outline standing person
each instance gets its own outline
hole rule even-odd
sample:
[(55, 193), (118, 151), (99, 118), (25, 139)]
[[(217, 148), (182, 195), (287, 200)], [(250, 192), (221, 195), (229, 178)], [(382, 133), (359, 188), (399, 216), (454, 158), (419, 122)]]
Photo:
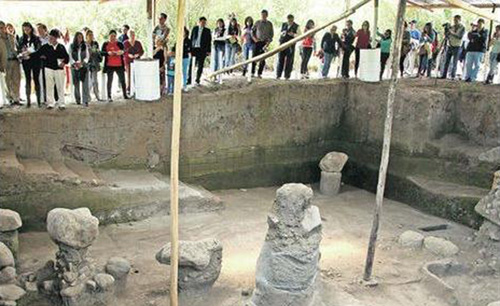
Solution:
[(411, 77), (414, 73), (417, 56), (419, 54), (421, 37), (422, 33), (417, 27), (417, 20), (412, 20), (410, 23), (410, 27), (409, 31), (410, 37), (409, 47), (410, 47), (406, 57), (405, 68), (405, 74)]
[[(405, 63), (407, 63), (407, 59), (410, 55), (412, 51), (412, 42), (411, 33), (408, 29), (408, 24), (405, 20), (404, 24), (403, 35), (401, 49), (401, 53), (399, 65), (399, 69), (401, 78), (405, 77), (404, 76), (405, 70)], [(413, 59), (414, 63), (415, 59)]]
[(88, 64), (89, 74), (89, 78), (90, 78), (89, 82), (97, 101), (102, 101), (99, 92), (98, 73), (101, 69), (102, 55), (100, 51), (99, 45), (97, 41), (95, 41), (93, 31), (89, 30), (86, 33), (86, 41), (89, 54), (89, 60)]
[(157, 37), (156, 40), (155, 48), (153, 52), (153, 58), (158, 60), (159, 64), (160, 84), (160, 91), (161, 95), (163, 95), (165, 91), (165, 49), (163, 41), (160, 37)]
[[(453, 26), (449, 27), (449, 24), (445, 26), (445, 41), (447, 41), (448, 47), (446, 54), (446, 58), (444, 68), (440, 79), (446, 79), (448, 75), (449, 66), (452, 62), (451, 79), (455, 79), (457, 69), (459, 52), (461, 47), (463, 37), (465, 32), (465, 27), (461, 24), (461, 15), (454, 15), (454, 22)], [(453, 57), (453, 62), (450, 61)]]
[(86, 43), (85, 43), (83, 35), (81, 32), (76, 32), (74, 37), (73, 42), (70, 46), (70, 62), (73, 86), (74, 86), (74, 95), (76, 103), (79, 105), (83, 102), (83, 105), (87, 107), (90, 100), (89, 85), (89, 74), (88, 65), (90, 57), (90, 53)]
[(109, 33), (109, 40), (102, 45), (102, 49), (101, 51), (105, 59), (103, 73), (107, 73), (107, 90), (108, 102), (112, 102), (112, 90), (113, 76), (115, 72), (118, 75), (119, 81), (122, 91), (124, 99), (129, 99), (126, 89), (125, 74), (124, 53), (124, 45), (117, 40), (117, 34), (115, 30), (111, 30)]
[[(65, 94), (66, 90), (67, 92), (71, 85), (71, 70), (69, 65), (66, 65), (64, 69), (65, 71), (66, 80), (65, 87), (65, 91), (61, 92), (58, 91), (57, 94)], [(70, 50), (71, 39), (70, 32), (68, 28), (66, 28), (66, 29), (62, 38), (63, 38), (64, 45), (66, 49), (66, 50)]]
[[(280, 52), (278, 58), (277, 79), (280, 79), (284, 70), (284, 76), (286, 80), (290, 79), (293, 68), (294, 59), (295, 51), (295, 44), (281, 51)], [(287, 17), (287, 22), (283, 23), (281, 28), (281, 32), (279, 41), (280, 45), (286, 43), (294, 38), (298, 35), (299, 29), (299, 25), (294, 22), (294, 16), (290, 14)]]
[(467, 46), (466, 63), (466, 70), (465, 81), (468, 82), (476, 81), (482, 60), (486, 51), (486, 46), (488, 39), (488, 32), (484, 26), (484, 19), (480, 18), (477, 22), (472, 24), (472, 30), (468, 34), (469, 42)]
[(33, 26), (28, 21), (22, 24), (23, 32), (20, 43), (20, 60), (21, 58), (25, 77), (25, 81), (27, 104), (28, 109), (31, 105), (31, 94), (32, 86), (31, 88), (32, 81), (34, 82), (38, 107), (41, 107), (41, 94), (40, 81), (41, 59), (38, 54), (38, 52), (41, 47), (41, 40), (35, 35)]
[[(242, 32), (242, 39), (243, 53), (244, 59), (245, 61), (249, 59), (250, 57), (250, 52), (254, 53), (255, 51), (255, 42), (252, 33), (254, 22), (253, 18), (251, 16), (247, 16), (245, 20), (245, 24), (244, 28)], [(248, 65), (244, 65), (243, 70), (243, 76), (245, 76), (248, 70)]]
[(390, 52), (392, 43), (392, 31), (388, 28), (384, 33), (384, 34), (377, 32), (377, 35), (382, 38), (379, 40), (381, 55), (381, 65), (380, 78), (382, 81), (383, 73), (384, 73), (387, 62), (390, 56)]
[(122, 34), (119, 36), (118, 41), (122, 43), (125, 43), (128, 39), (129, 41), (129, 36), (130, 26), (126, 24), (122, 26)]
[(189, 37), (189, 31), (185, 26), (184, 30), (183, 53), (183, 60), (182, 64), (183, 70), (183, 87), (184, 91), (187, 91), (187, 83), (190, 72), (189, 69), (191, 61), (192, 43)]
[[(65, 104), (64, 85), (65, 79), (64, 68), (69, 62), (69, 56), (65, 47), (57, 41), (60, 37), (60, 33), (58, 30), (54, 29), (49, 32), (49, 43), (41, 47), (39, 51), (40, 57), (44, 59), (45, 67), (45, 72), (47, 87), (47, 108), (50, 109), (54, 108), (57, 103), (60, 109), (65, 109)], [(55, 89), (57, 89), (58, 95), (57, 102), (55, 97)]]
[[(268, 19), (268, 10), (261, 10), (261, 19), (257, 21), (254, 25), (252, 33), (254, 41), (256, 42), (255, 51), (254, 57), (262, 54), (266, 52), (269, 46), (272, 41), (274, 36), (274, 32), (273, 25)], [(258, 73), (258, 77), (261, 78), (265, 67), (265, 60), (261, 60), (259, 64)], [(256, 65), (255, 61), (252, 65), (252, 75), (255, 75)]]
[(327, 78), (328, 77), (331, 64), (332, 60), (336, 58), (339, 54), (340, 49), (342, 46), (342, 42), (339, 35), (337, 33), (337, 26), (333, 25), (329, 32), (325, 33), (322, 39), (320, 53), (324, 54), (323, 55), (323, 59), (322, 78)]
[(127, 73), (127, 93), (131, 94), (130, 93), (131, 87), (131, 65), (136, 59), (140, 59), (144, 54), (144, 50), (142, 45), (140, 41), (136, 40), (136, 35), (134, 30), (129, 30), (130, 38), (124, 42), (124, 49), (125, 53), (124, 55), (125, 65), (125, 69)]
[(192, 49), (192, 55), (194, 56), (197, 67), (196, 79), (195, 80), (196, 84), (199, 85), (201, 80), (201, 76), (203, 72), (204, 65), (206, 58), (210, 55), (211, 51), (211, 31), (206, 26), (207, 20), (204, 16), (199, 19), (199, 24), (193, 28), (191, 35)]
[[(4, 67), (5, 76), (7, 91), (7, 99), (11, 105), (20, 105), (20, 83), (21, 79), (20, 68), (20, 64), (18, 58), (16, 37), (12, 30), (9, 30), (7, 25), (0, 21), (0, 39), (3, 43), (5, 47), (5, 52), (1, 56), (3, 56), (5, 60)], [(12, 29), (14, 27), (11, 25)]]
[(346, 20), (346, 27), (343, 31), (342, 38), (343, 43), (342, 44), (343, 48), (342, 71), (342, 78), (350, 78), (350, 59), (351, 55), (354, 50), (354, 42), (356, 35), (356, 33), (354, 29), (352, 20)]
[(226, 30), (224, 21), (222, 18), (217, 20), (216, 27), (213, 32), (214, 53), (213, 72), (223, 68), (224, 63), (225, 41), (225, 32)]
[(6, 68), (8, 57), (7, 52), (6, 39), (3, 37), (6, 36), (6, 32), (5, 23), (2, 21), (0, 21), (0, 91), (2, 92), (2, 96), (0, 96), (0, 109), (3, 109), (4, 103), (8, 103), (8, 92), (6, 82)]
[(495, 26), (495, 33), (494, 33), (490, 42), (491, 49), (490, 54), (490, 68), (489, 72), (485, 81), (485, 84), (490, 84), (492, 83), (494, 78), (498, 71), (498, 67), (500, 54), (500, 25)]
[[(308, 68), (308, 64), (311, 57), (315, 49), (315, 39), (314, 34), (309, 36), (307, 36), (303, 41), (302, 39), (301, 51), (302, 49), (301, 56), (301, 78), (309, 78)], [(308, 20), (305, 27), (304, 32), (305, 33), (311, 30), (315, 27), (315, 24), (313, 20)]]
[(371, 48), (370, 41), (371, 43), (371, 38), (370, 25), (368, 21), (364, 21), (362, 24), (362, 28), (357, 31), (356, 36), (355, 60), (355, 74), (357, 78), (360, 60), (360, 50), (363, 49), (369, 49)]
[(167, 69), (168, 89), (168, 95), (173, 95), (174, 91), (175, 81), (175, 64), (176, 66), (175, 59), (175, 47), (168, 53), (167, 64)]
[[(44, 64), (43, 60), (40, 60), (41, 71), (39, 79), (41, 95), (42, 103), (46, 104), (47, 100), (46, 89), (46, 83), (44, 69)], [(39, 39), (40, 39), (41, 45), (42, 46), (49, 43), (48, 42), (49, 40), (48, 29), (46, 25), (42, 23), (38, 23), (36, 26)]]
[(424, 27), (421, 38), (421, 45), (419, 53), (420, 59), (418, 74), (419, 77), (423, 77), (426, 74), (428, 78), (431, 76), (433, 61), (433, 55), (437, 46), (437, 39), (436, 34), (432, 26), (432, 23), (428, 22)]
[(156, 38), (160, 38), (164, 44), (166, 46), (168, 42), (168, 38), (170, 33), (170, 29), (167, 25), (167, 21), (168, 17), (166, 13), (161, 13), (159, 17), (159, 24), (154, 28), (153, 33), (153, 41), (156, 45)]
[(225, 67), (229, 67), (235, 64), (236, 60), (236, 53), (240, 47), (238, 42), (241, 34), (241, 30), (240, 26), (237, 21), (237, 19), (233, 17), (230, 22), (227, 30), (225, 50), (226, 57), (225, 60)]

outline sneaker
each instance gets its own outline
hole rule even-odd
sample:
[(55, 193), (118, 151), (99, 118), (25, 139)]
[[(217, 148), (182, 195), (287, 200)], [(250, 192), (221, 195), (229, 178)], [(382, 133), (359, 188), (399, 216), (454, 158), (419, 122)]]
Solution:
[(109, 103), (113, 102), (112, 98), (108, 98), (107, 102)]
[[(52, 105), (47, 105), (47, 109), (52, 109), (55, 107)], [(28, 105), (28, 107), (29, 107), (29, 106)]]
[(64, 110), (66, 108), (65, 105), (59, 105), (58, 108), (60, 110)]

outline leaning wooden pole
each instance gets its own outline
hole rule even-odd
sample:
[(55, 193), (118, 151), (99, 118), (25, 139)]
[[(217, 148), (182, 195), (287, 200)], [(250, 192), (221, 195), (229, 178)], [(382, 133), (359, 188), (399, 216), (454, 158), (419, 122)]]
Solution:
[(179, 211), (178, 207), (179, 201), (179, 164), (181, 116), (183, 76), (182, 69), (183, 47), (185, 20), (185, 0), (178, 0), (177, 17), (177, 35), (176, 39), (174, 92), (173, 103), (172, 135), (171, 140), (171, 195), (170, 199), (171, 207), (171, 262), (170, 285), (170, 306), (178, 306), (178, 274), (179, 252), (179, 230), (178, 225)]
[(366, 4), (371, 2), (373, 0), (363, 0), (346, 11), (336, 18), (329, 22), (313, 29), (296, 37), (288, 42), (281, 45), (277, 48), (260, 55), (226, 68), (218, 70), (209, 75), (208, 78), (212, 79), (216, 76), (236, 69), (241, 67), (252, 63), (261, 61), (278, 53), (294, 45), (298, 42), (309, 36), (313, 35), (322, 30), (346, 18), (355, 13), (358, 9)]
[(482, 10), (482, 9), (472, 5), (462, 0), (442, 0), (452, 6), (465, 10), (484, 18), (490, 20), (500, 23), (500, 18), (493, 13), (486, 12)]
[(387, 102), (386, 109), (386, 115), (384, 129), (382, 154), (380, 166), (374, 213), (373, 223), (370, 236), (363, 280), (370, 281), (371, 279), (377, 239), (382, 209), (389, 160), (393, 120), (394, 104), (399, 71), (399, 64), (401, 53), (401, 48), (404, 31), (404, 20), (406, 8), (406, 0), (399, 0), (398, 10), (396, 22), (395, 39), (392, 50), (393, 57), (392, 60), (392, 70)]

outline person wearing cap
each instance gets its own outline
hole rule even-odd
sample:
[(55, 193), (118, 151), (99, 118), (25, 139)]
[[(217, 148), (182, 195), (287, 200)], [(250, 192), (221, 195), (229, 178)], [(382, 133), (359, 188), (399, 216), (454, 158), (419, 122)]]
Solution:
[(490, 84), (492, 83), (494, 78), (498, 71), (498, 67), (500, 54), (500, 25), (495, 26), (495, 33), (494, 33), (490, 42), (490, 48), (491, 46), (490, 55), (490, 67), (489, 72), (485, 81), (485, 84)]
[[(64, 93), (65, 79), (65, 73), (64, 68), (69, 62), (69, 56), (64, 46), (57, 41), (60, 37), (60, 31), (54, 29), (49, 32), (49, 43), (41, 47), (39, 51), (40, 57), (44, 60), (45, 66), (44, 70), (46, 79), (47, 95), (47, 109), (54, 109), (56, 102), (61, 110), (65, 108), (65, 97)], [(58, 94), (58, 101), (55, 100), (55, 93), (54, 86), (57, 90)]]
[(126, 24), (122, 26), (122, 34), (119, 36), (118, 41), (122, 43), (124, 43), (129, 39), (129, 35), (128, 35), (130, 30), (130, 26)]
[(107, 90), (108, 102), (112, 102), (112, 90), (113, 76), (115, 72), (118, 76), (124, 99), (129, 99), (127, 94), (125, 78), (124, 45), (117, 40), (117, 34), (115, 30), (111, 30), (109, 33), (109, 40), (102, 45), (101, 54), (105, 57), (103, 72), (107, 74)]
[[(266, 52), (269, 46), (273, 39), (274, 35), (274, 31), (273, 24), (268, 19), (268, 10), (261, 10), (261, 19), (255, 22), (252, 33), (256, 44), (254, 57), (258, 56)], [(259, 62), (258, 77), (261, 78), (265, 67), (265, 58)], [(255, 75), (256, 65), (255, 61), (252, 65), (252, 75)]]
[(451, 79), (455, 79), (456, 75), (458, 61), (458, 57), (463, 38), (465, 31), (465, 27), (461, 24), (461, 15), (454, 15), (454, 24), (447, 31), (445, 28), (445, 39), (447, 40), (448, 48), (446, 54), (446, 58), (444, 67), (443, 72), (441, 76), (442, 79), (446, 79), (448, 75), (449, 66), (453, 57), (451, 72)]
[(20, 83), (21, 79), (20, 70), (20, 64), (17, 55), (17, 46), (15, 34), (9, 33), (8, 26), (0, 20), (0, 49), (2, 44), (5, 46), (4, 52), (0, 51), (0, 55), (4, 60), (3, 71), (0, 67), (0, 71), (5, 72), (6, 90), (7, 88), (6, 97), (8, 102), (12, 105), (20, 105)]
[(410, 27), (409, 31), (410, 37), (410, 42), (409, 44), (410, 48), (407, 54), (405, 64), (405, 74), (409, 76), (413, 76), (417, 54), (419, 53), (419, 49), (422, 32), (417, 28), (417, 20), (413, 20), (409, 22)]
[[(284, 70), (284, 76), (286, 80), (290, 79), (294, 61), (295, 49), (295, 44), (285, 49), (280, 52), (278, 58), (277, 75), (277, 79), (280, 79)], [(286, 43), (294, 38), (298, 35), (299, 29), (299, 25), (294, 22), (294, 16), (290, 14), (287, 17), (287, 22), (283, 23), (281, 28), (281, 32), (280, 36), (279, 43), (282, 44)]]
[(468, 34), (469, 42), (467, 46), (466, 63), (466, 68), (465, 81), (468, 82), (476, 81), (480, 66), (487, 48), (486, 49), (486, 45), (488, 40), (488, 32), (486, 28), (485, 30), (484, 23), (486, 22), (481, 18), (477, 22), (472, 23), (472, 30)]

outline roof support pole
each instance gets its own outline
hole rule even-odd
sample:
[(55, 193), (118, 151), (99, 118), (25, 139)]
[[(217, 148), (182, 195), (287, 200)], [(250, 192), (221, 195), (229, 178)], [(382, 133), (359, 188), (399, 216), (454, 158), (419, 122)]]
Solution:
[(376, 40), (377, 36), (378, 28), (379, 10), (379, 0), (374, 0), (374, 11), (372, 37), (372, 44), (374, 44)]

